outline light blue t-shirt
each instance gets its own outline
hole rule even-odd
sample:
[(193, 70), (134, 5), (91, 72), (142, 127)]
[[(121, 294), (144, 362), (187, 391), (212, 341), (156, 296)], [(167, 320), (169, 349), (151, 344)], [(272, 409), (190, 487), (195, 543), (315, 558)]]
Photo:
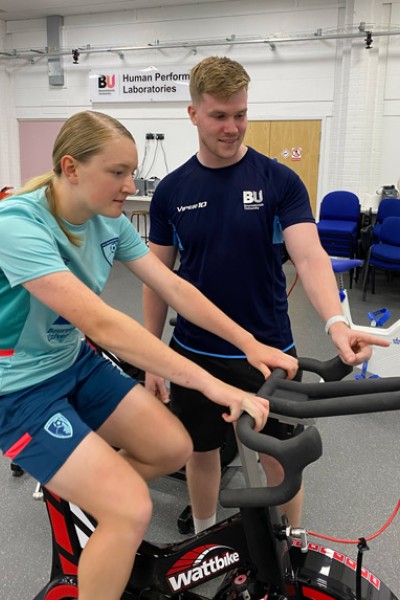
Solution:
[(124, 215), (114, 219), (97, 215), (82, 225), (66, 224), (69, 230), (83, 239), (79, 247), (71, 244), (49, 211), (45, 188), (33, 192), (0, 201), (0, 394), (23, 389), (48, 378), (71, 366), (77, 356), (81, 342), (81, 334), (73, 325), (51, 310), (28, 292), (21, 284), (48, 274), (63, 271), (70, 271), (99, 296), (103, 290), (115, 259), (124, 262), (138, 259), (149, 251), (137, 231)]

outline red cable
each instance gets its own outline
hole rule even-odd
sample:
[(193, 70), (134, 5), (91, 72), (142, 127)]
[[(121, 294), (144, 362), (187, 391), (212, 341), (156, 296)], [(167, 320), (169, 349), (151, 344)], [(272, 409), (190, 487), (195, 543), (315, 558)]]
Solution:
[(289, 297), (293, 290), (297, 282), (299, 277), (297, 271), (295, 277), (295, 278), (293, 283), (288, 293), (287, 292), (287, 297)]
[[(383, 533), (390, 525), (399, 511), (400, 509), (400, 498), (392, 514), (384, 525), (376, 532), (368, 537), (363, 538), (367, 541), (374, 539)], [(337, 538), (323, 534), (311, 531), (306, 532), (312, 536), (319, 538), (324, 539), (338, 543), (349, 544), (353, 544), (357, 545), (360, 541), (359, 539), (355, 540)], [(293, 290), (297, 282), (299, 277), (297, 271), (293, 283), (286, 296), (289, 297)]]
[[(400, 499), (399, 499), (395, 508), (392, 514), (384, 525), (375, 533), (369, 536), (364, 538), (367, 541), (374, 539), (383, 533), (387, 529), (394, 519), (400, 509)], [(355, 540), (343, 539), (337, 538), (322, 534), (317, 533), (312, 531), (308, 531), (308, 534), (318, 538), (324, 539), (338, 543), (349, 544), (358, 544), (360, 540), (359, 539)]]

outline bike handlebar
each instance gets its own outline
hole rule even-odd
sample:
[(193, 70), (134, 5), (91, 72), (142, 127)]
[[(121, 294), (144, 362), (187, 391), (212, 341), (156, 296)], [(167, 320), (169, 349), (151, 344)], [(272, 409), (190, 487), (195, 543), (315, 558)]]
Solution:
[(319, 374), (324, 378), (325, 382), (306, 383), (284, 380), (285, 372), (281, 370), (269, 378), (260, 389), (257, 395), (269, 400), (271, 412), (282, 416), (298, 418), (314, 418), (362, 414), (400, 409), (400, 377), (377, 378), (358, 380), (337, 380), (336, 377), (342, 377), (351, 372), (352, 368), (345, 365), (337, 357), (329, 361), (322, 362), (315, 359), (305, 358), (299, 359), (299, 368)]
[(320, 435), (316, 427), (310, 426), (299, 435), (287, 440), (280, 440), (255, 432), (253, 428), (254, 420), (249, 415), (245, 414), (239, 418), (237, 429), (239, 439), (249, 448), (272, 456), (278, 460), (283, 468), (285, 476), (283, 481), (280, 485), (272, 487), (237, 489), (225, 489), (220, 492), (220, 501), (223, 507), (250, 507), (275, 506), (283, 504), (296, 495), (301, 486), (303, 470), (306, 466), (315, 461), (322, 455), (322, 443)]
[[(323, 378), (324, 382), (304, 383), (286, 380), (286, 372), (276, 368), (260, 389), (257, 395), (269, 400), (271, 412), (278, 415), (300, 418), (323, 417), (387, 411), (400, 409), (400, 377), (339, 381), (353, 370), (342, 363), (339, 357), (324, 362), (308, 358), (299, 358), (299, 368), (318, 374)], [(276, 458), (282, 465), (284, 472), (284, 480), (279, 486), (271, 487), (240, 489), (226, 489), (221, 492), (221, 504), (226, 507), (249, 507), (276, 506), (285, 503), (295, 496), (301, 486), (302, 472), (306, 466), (317, 460), (322, 454), (322, 444), (319, 432), (313, 425), (291, 439), (281, 440), (254, 431), (254, 421), (249, 415), (243, 414), (238, 421), (237, 432), (239, 439), (249, 448)]]

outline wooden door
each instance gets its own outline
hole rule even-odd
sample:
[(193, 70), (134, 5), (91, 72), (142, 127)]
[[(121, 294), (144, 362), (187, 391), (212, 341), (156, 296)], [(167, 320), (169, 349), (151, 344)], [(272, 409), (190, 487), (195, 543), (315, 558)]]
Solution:
[(271, 123), (270, 121), (249, 121), (248, 124), (244, 141), (245, 144), (266, 155), (270, 157), (270, 145)]
[(315, 217), (316, 211), (320, 142), (321, 120), (306, 120), (304, 121), (250, 121), (245, 138), (245, 143), (257, 150), (285, 164), (300, 176), (307, 188), (310, 198), (312, 209)]

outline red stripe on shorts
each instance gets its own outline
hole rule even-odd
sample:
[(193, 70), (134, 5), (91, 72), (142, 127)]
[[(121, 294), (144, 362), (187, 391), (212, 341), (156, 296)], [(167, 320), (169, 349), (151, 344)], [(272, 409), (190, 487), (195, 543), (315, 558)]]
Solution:
[(29, 444), (32, 439), (32, 437), (27, 433), (26, 433), (3, 455), (11, 459), (13, 459)]
[(13, 356), (14, 352), (14, 350), (12, 349), (0, 349), (0, 357), (4, 357)]

